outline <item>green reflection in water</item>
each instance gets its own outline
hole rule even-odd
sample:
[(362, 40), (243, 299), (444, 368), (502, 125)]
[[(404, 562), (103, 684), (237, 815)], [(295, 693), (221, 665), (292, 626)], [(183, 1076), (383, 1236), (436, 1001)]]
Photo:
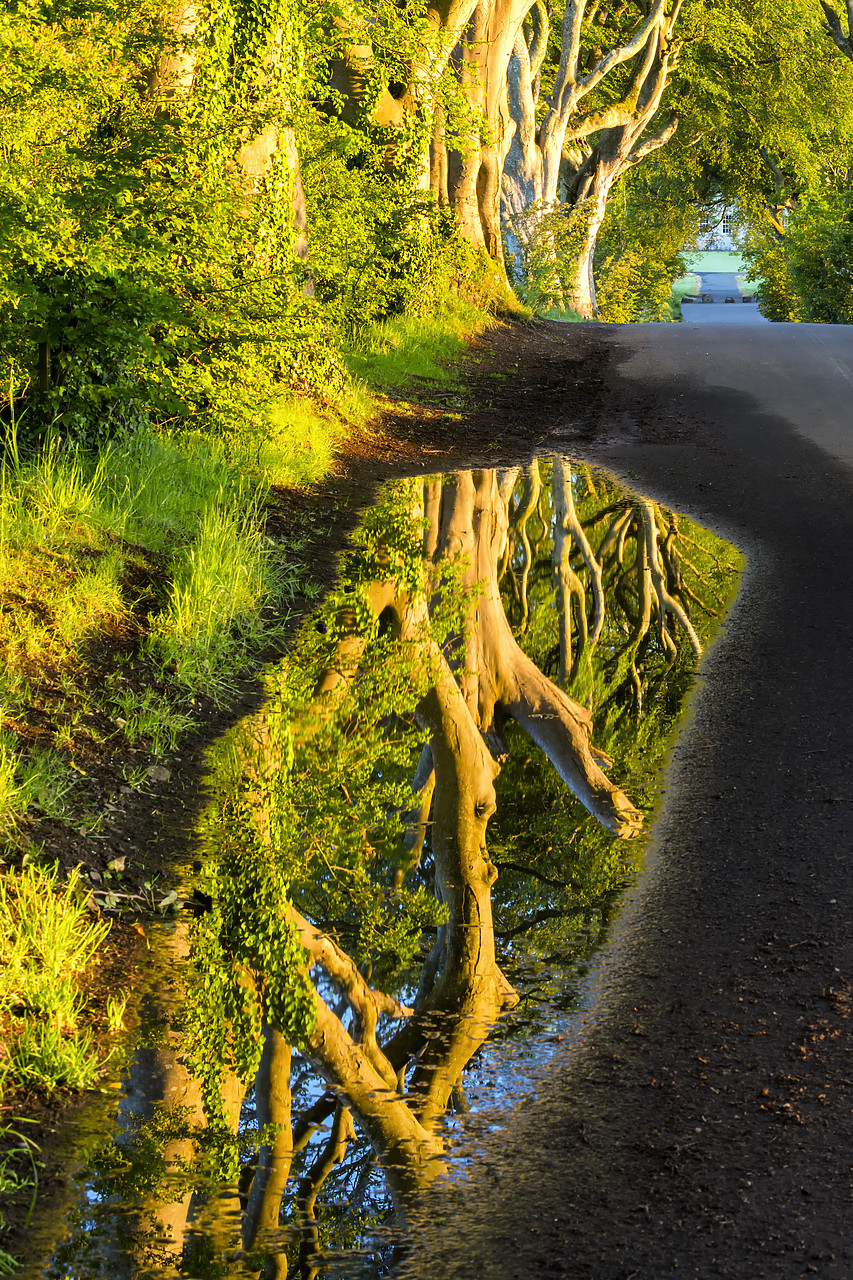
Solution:
[(160, 1012), (160, 1042), (136, 1053), (116, 1131), (91, 1170), (89, 1200), (47, 1274), (79, 1278), (105, 1266), (110, 1276), (346, 1276), (386, 1274), (393, 1261), (393, 1237), (381, 1235), (447, 1167), (447, 1114), (466, 1111), (475, 1061), (487, 1040), (535, 1037), (574, 999), (578, 963), (595, 949), (621, 889), (639, 864), (639, 834), (654, 803), (662, 764), (700, 655), (733, 594), (741, 557), (707, 531), (560, 456), (508, 471), (484, 470), (395, 482), (366, 516), (343, 561), (340, 581), (268, 680), (267, 705), (228, 736), (214, 753), (211, 798), (200, 834), (204, 867), (194, 883), (197, 918), (171, 940), (179, 973), (175, 996)]

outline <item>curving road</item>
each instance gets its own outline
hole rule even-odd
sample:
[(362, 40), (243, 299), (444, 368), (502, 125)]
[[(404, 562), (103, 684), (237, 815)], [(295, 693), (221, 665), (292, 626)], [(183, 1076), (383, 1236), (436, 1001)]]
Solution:
[(431, 1220), (416, 1226), (415, 1252), (403, 1275), (491, 1280), (554, 1275), (579, 1280), (660, 1280), (664, 1277), (849, 1280), (853, 1273), (853, 929), (853, 327), (727, 324), (611, 327), (613, 357), (608, 397), (593, 423), (568, 425), (545, 442), (606, 466), (636, 486), (719, 530), (748, 554), (748, 572), (729, 627), (706, 660), (692, 714), (670, 762), (665, 801), (648, 867), (614, 931), (577, 1041), (538, 1098), (495, 1138), (467, 1187), (441, 1195)]

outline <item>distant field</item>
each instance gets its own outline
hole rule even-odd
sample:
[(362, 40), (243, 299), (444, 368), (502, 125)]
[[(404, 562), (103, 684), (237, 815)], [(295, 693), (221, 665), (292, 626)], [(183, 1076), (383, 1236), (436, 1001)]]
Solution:
[(690, 270), (701, 272), (731, 272), (737, 274), (743, 273), (744, 265), (740, 254), (736, 252), (720, 251), (707, 251), (696, 254), (689, 259)]

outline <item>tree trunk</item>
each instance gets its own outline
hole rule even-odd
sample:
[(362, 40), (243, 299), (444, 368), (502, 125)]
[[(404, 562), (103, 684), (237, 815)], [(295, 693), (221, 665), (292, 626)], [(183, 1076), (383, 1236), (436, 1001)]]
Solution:
[(504, 106), (508, 63), (522, 23), (531, 6), (531, 0), (480, 0), (452, 57), (459, 79), (473, 114), (482, 116), (485, 125), (473, 124), (466, 139), (464, 150), (452, 150), (448, 156), (448, 197), (455, 214), (459, 235), (498, 261), (503, 259), (500, 212), (501, 180), (506, 149), (510, 139), (505, 133), (506, 115)]
[(157, 103), (160, 110), (167, 110), (171, 102), (188, 98), (192, 91), (197, 65), (197, 50), (194, 43), (201, 21), (201, 14), (193, 0), (179, 2), (164, 19), (166, 47), (160, 54), (148, 74), (148, 88), (150, 96)]
[[(140, 1137), (140, 1131), (159, 1109), (180, 1109), (185, 1125), (203, 1127), (207, 1123), (200, 1082), (190, 1074), (183, 1056), (180, 1035), (171, 1029), (171, 1021), (180, 1011), (181, 992), (168, 986), (160, 996), (158, 1013), (167, 1029), (164, 1043), (158, 1048), (143, 1046), (133, 1053), (115, 1126), (117, 1146), (133, 1147)], [(153, 1224), (161, 1248), (177, 1268), (182, 1254), (193, 1194), (192, 1188), (178, 1198), (170, 1195), (166, 1194), (140, 1194), (138, 1211), (128, 1225), (133, 1236), (143, 1240), (150, 1236)], [(192, 1164), (196, 1155), (196, 1141), (191, 1135), (170, 1138), (159, 1154), (168, 1177), (183, 1166)], [(227, 1127), (236, 1134), (245, 1089), (235, 1074), (227, 1073), (222, 1085), (222, 1107)], [(189, 953), (187, 924), (181, 922), (171, 936), (168, 947), (175, 962), (184, 961)]]
[(598, 234), (603, 223), (611, 190), (620, 175), (628, 167), (631, 143), (625, 129), (609, 130), (586, 159), (567, 190), (564, 209), (578, 219), (579, 248), (570, 266), (570, 273), (563, 279), (565, 305), (587, 319), (598, 318), (594, 273), (594, 257)]
[(528, 211), (540, 209), (542, 200), (542, 156), (537, 142), (536, 111), (539, 72), (548, 46), (549, 20), (543, 0), (537, 0), (530, 13), (531, 27), (529, 34), (522, 27), (517, 33), (508, 65), (505, 103), (503, 111), (505, 136), (507, 140), (501, 187), (501, 214), (509, 274), (515, 283), (521, 283)]
[(290, 1173), (293, 1155), (293, 1137), (291, 1119), (291, 1089), (290, 1085), (291, 1049), (279, 1032), (267, 1028), (264, 1034), (264, 1046), (255, 1082), (255, 1104), (258, 1128), (262, 1129), (268, 1125), (276, 1125), (278, 1133), (272, 1146), (261, 1147), (247, 1202), (243, 1223), (244, 1248), (253, 1249), (264, 1233), (275, 1231), (278, 1226), (281, 1202)]
[(675, 132), (677, 119), (670, 119), (653, 135), (643, 141), (643, 136), (658, 111), (669, 76), (671, 18), (654, 32), (636, 63), (629, 87), (619, 111), (623, 117), (620, 122), (602, 129), (595, 145), (573, 173), (570, 157), (565, 156), (561, 176), (565, 184), (565, 204), (577, 210), (581, 228), (581, 247), (571, 276), (566, 285), (566, 295), (570, 306), (586, 318), (594, 318), (598, 315), (593, 268), (597, 237), (604, 219), (610, 194), (616, 182), (628, 169), (665, 144)]

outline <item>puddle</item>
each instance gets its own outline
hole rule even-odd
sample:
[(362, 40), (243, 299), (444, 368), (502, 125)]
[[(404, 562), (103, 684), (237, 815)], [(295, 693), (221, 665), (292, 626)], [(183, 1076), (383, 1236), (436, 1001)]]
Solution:
[(500, 1125), (565, 1046), (582, 996), (583, 978), (639, 865), (664, 761), (703, 649), (723, 618), (741, 566), (739, 553), (697, 525), (562, 457), (547, 457), (523, 469), (473, 471), (393, 482), (365, 517), (344, 557), (339, 584), (304, 627), (285, 660), (268, 672), (266, 706), (231, 732), (212, 752), (210, 794), (178, 924), (160, 937), (160, 984), (147, 999), (116, 1112), (78, 1155), (74, 1203), (59, 1233), (33, 1232), (39, 1277), (60, 1280), (108, 1277), (373, 1277), (391, 1274), (399, 1251), (397, 1223), (428, 1186), (463, 1169), (483, 1129)]

